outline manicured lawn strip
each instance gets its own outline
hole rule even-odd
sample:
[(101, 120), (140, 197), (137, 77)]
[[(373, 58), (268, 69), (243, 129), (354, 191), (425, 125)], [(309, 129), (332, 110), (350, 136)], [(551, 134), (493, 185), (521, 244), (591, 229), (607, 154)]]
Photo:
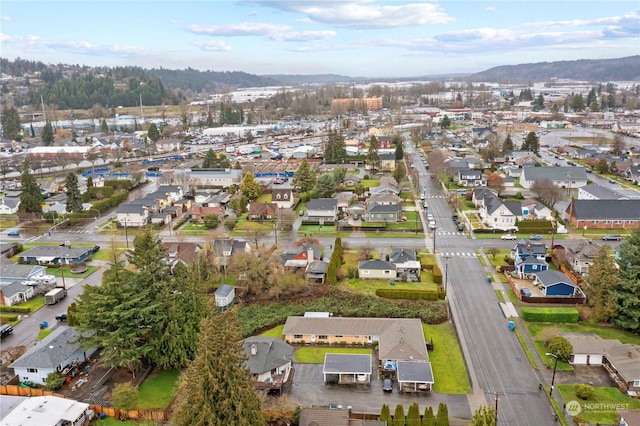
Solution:
[[(112, 253), (112, 248), (110, 247), (104, 247), (106, 248), (102, 248), (91, 257), (91, 260), (107, 261), (111, 261), (113, 258), (111, 251)], [(123, 245), (118, 247), (117, 246), (118, 255), (120, 255), (126, 251), (125, 246)]]
[(181, 230), (177, 232), (179, 232), (179, 235), (190, 236), (202, 236), (207, 234), (207, 230)]
[(191, 222), (190, 222), (185, 225), (185, 226), (181, 228), (181, 231), (185, 231), (202, 230), (206, 230), (205, 225), (203, 224)]
[(45, 303), (44, 295), (39, 295), (27, 301), (20, 304), (21, 307), (28, 307), (30, 308), (32, 313), (43, 307)]
[(53, 329), (42, 329), (44, 330), (40, 330), (37, 337), (37, 340), (42, 340), (54, 331)]
[(367, 190), (371, 187), (379, 186), (379, 179), (361, 179), (359, 183), (363, 186), (365, 190)]
[(65, 268), (51, 267), (47, 267), (46, 274), (53, 275), (57, 277), (61, 277), (62, 275), (61, 269), (64, 269), (64, 274), (65, 278), (85, 278), (95, 272), (100, 267), (96, 266), (87, 265), (87, 271), (79, 274), (75, 274), (71, 272), (71, 268), (63, 267)]
[(284, 324), (277, 326), (268, 330), (267, 330), (260, 334), (260, 336), (267, 337), (273, 337), (282, 338), (283, 334)]
[(0, 230), (6, 230), (14, 227), (17, 225), (17, 221), (13, 220), (9, 220), (4, 218), (0, 216)]
[(471, 386), (469, 380), (466, 366), (459, 343), (451, 324), (447, 323), (435, 325), (423, 324), (423, 331), (426, 341), (430, 342), (433, 338), (434, 350), (429, 353), (429, 359), (432, 365), (434, 377), (434, 392), (453, 394), (465, 394), (471, 392)]
[(500, 302), (505, 303), (505, 299), (503, 295), (501, 290), (497, 290), (495, 291)]
[(150, 420), (145, 421), (127, 420), (122, 421), (112, 417), (106, 417), (103, 419), (99, 420), (96, 424), (100, 426), (156, 426), (157, 422)]
[(323, 364), (325, 359), (325, 353), (351, 354), (372, 354), (372, 348), (351, 348), (335, 346), (329, 347), (319, 347), (315, 346), (313, 347), (303, 347), (295, 350), (294, 357), (297, 362), (311, 364)]
[(391, 232), (383, 231), (378, 233), (376, 232), (365, 232), (365, 236), (368, 238), (426, 238), (423, 232), (419, 230), (417, 234), (413, 231), (399, 232)]
[(504, 260), (505, 256), (510, 256), (510, 252), (512, 252), (508, 249), (500, 249), (495, 255), (495, 256), (488, 251), (489, 250), (485, 250), (485, 253), (490, 262), (494, 267), (499, 266), (506, 266), (509, 264)]
[(397, 284), (393, 286), (389, 283), (393, 280), (365, 279), (348, 279), (350, 280), (345, 280), (343, 286), (352, 291), (362, 294), (375, 295), (376, 289), (381, 288), (409, 289), (422, 290), (437, 290), (437, 286), (432, 283), (424, 283), (393, 281)]
[(163, 370), (165, 371), (154, 372), (148, 377), (143, 382), (139, 389), (139, 400), (136, 408), (140, 410), (159, 408), (162, 409), (166, 408), (174, 397), (178, 382), (179, 370)]
[(260, 196), (255, 202), (260, 203), (270, 203), (272, 200), (271, 195), (272, 194), (268, 193)]
[(507, 295), (507, 296), (512, 303), (512, 304), (517, 305), (519, 301), (514, 291), (510, 289), (506, 291)]
[[(590, 424), (616, 424), (618, 416), (615, 408), (606, 409), (606, 404), (612, 404), (611, 407), (615, 407), (615, 404), (626, 405), (630, 409), (636, 409), (640, 408), (640, 400), (628, 397), (622, 394), (617, 388), (611, 387), (594, 387), (594, 393), (591, 399), (585, 401), (578, 398), (575, 393), (574, 385), (570, 384), (557, 385), (557, 388), (565, 402), (573, 401), (577, 401), (581, 404), (582, 410), (578, 416), (586, 422)], [(597, 404), (599, 408), (590, 410), (588, 404)]]
[(545, 323), (537, 323), (525, 322), (528, 331), (531, 337), (541, 339), (545, 337), (550, 337), (561, 332), (574, 332), (593, 333), (604, 339), (616, 339), (621, 341), (622, 343), (640, 345), (640, 337), (628, 331), (617, 329), (610, 327), (602, 327), (587, 325), (581, 323), (573, 324)]

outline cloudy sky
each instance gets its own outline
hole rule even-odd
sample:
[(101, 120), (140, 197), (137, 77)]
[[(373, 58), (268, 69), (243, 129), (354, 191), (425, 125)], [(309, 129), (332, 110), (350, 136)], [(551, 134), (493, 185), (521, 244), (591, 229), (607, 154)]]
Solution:
[(143, 67), (186, 68), (220, 71), (243, 71), (256, 74), (335, 74), (370, 77), (400, 77), (481, 71), (494, 66), (558, 60), (615, 58), (640, 54), (640, 13), (638, 1), (579, 1), (575, 0), (531, 1), (514, 0), (474, 1), (327, 0), (165, 1), (131, 0), (96, 1), (92, 0), (64, 2), (48, 0), (35, 1), (3, 0), (0, 10), (0, 56), (11, 59), (18, 57), (50, 63), (68, 63), (95, 66), (139, 65)]

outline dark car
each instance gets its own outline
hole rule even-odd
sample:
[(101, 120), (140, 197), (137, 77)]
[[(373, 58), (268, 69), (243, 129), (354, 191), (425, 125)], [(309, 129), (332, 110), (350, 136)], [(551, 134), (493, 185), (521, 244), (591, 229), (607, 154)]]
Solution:
[(522, 288), (521, 287), (520, 292), (522, 296), (531, 297), (532, 295), (531, 291), (527, 288)]
[(463, 232), (464, 230), (465, 229), (463, 224), (461, 223), (457, 223), (457, 229), (459, 232)]
[(55, 316), (55, 319), (59, 321), (67, 321), (67, 315), (66, 313), (62, 313)]
[(13, 333), (13, 327), (9, 324), (2, 324), (4, 325), (0, 326), (0, 339), (5, 339), (3, 338), (7, 337)]
[(620, 234), (607, 234), (609, 235), (604, 235), (602, 238), (603, 241), (619, 241), (622, 239)]
[(384, 392), (392, 392), (393, 390), (393, 383), (391, 378), (384, 378), (382, 388)]
[(159, 167), (157, 166), (151, 166), (150, 168), (149, 166), (147, 170), (150, 172), (154, 172), (159, 171)]

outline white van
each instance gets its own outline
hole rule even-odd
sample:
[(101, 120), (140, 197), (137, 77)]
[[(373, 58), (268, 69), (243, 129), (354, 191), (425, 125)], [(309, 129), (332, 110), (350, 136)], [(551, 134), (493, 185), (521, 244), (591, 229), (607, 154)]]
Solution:
[(45, 284), (43, 285), (50, 284), (56, 284), (57, 282), (56, 277), (53, 275), (39, 275), (41, 276), (36, 276), (31, 278), (31, 280), (36, 282), (38, 284)]

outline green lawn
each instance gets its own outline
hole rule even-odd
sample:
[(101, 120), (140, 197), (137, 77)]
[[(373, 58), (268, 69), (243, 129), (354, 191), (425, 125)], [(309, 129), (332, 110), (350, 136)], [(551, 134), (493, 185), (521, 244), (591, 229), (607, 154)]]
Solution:
[(326, 347), (309, 346), (296, 349), (294, 356), (296, 362), (312, 364), (323, 364), (325, 359), (325, 353), (351, 354), (372, 354), (372, 348), (353, 348), (336, 346)]
[(421, 239), (425, 238), (424, 232), (420, 229), (416, 234), (414, 229), (409, 230), (405, 230), (404, 232), (397, 231), (393, 232), (392, 231), (370, 232), (365, 232), (365, 236), (368, 238), (421, 238)]
[(610, 327), (603, 327), (588, 325), (580, 323), (535, 323), (523, 321), (531, 337), (535, 339), (543, 339), (547, 337), (551, 337), (560, 332), (574, 332), (593, 333), (604, 339), (616, 339), (626, 344), (628, 343), (638, 345), (640, 345), (640, 336), (635, 335), (631, 332)]
[(272, 202), (271, 193), (261, 195), (258, 199), (255, 200), (256, 203), (268, 203)]
[(273, 337), (282, 338), (283, 334), (284, 324), (277, 326), (266, 331), (260, 334), (260, 336), (265, 337)]
[(39, 295), (19, 305), (22, 307), (28, 307), (30, 308), (32, 313), (43, 307), (45, 303), (44, 295)]
[(581, 411), (577, 416), (589, 424), (617, 424), (618, 416), (616, 409), (620, 407), (624, 407), (630, 409), (640, 409), (640, 400), (628, 397), (622, 394), (617, 388), (609, 387), (594, 387), (594, 393), (591, 399), (585, 401), (578, 398), (575, 393), (574, 385), (568, 384), (564, 384), (556, 386), (565, 403), (576, 401), (580, 403)]
[(71, 272), (71, 268), (66, 267), (62, 268), (54, 267), (47, 267), (46, 274), (53, 275), (57, 277), (61, 277), (62, 273), (61, 269), (64, 269), (64, 274), (65, 278), (85, 278), (95, 272), (100, 267), (96, 266), (87, 265), (87, 271), (79, 274), (75, 274)]
[(5, 219), (6, 218), (0, 216), (0, 230), (6, 230), (14, 227), (17, 225), (17, 221), (13, 220)]
[(379, 179), (361, 179), (359, 183), (367, 190), (371, 187), (379, 186)]
[(150, 409), (163, 409), (167, 407), (174, 397), (177, 387), (179, 375), (179, 370), (166, 370), (155, 372), (145, 379), (139, 389), (139, 400), (136, 408), (141, 410)]
[(453, 394), (465, 394), (471, 391), (471, 386), (468, 377), (466, 365), (464, 361), (459, 343), (451, 324), (445, 322), (444, 324), (432, 325), (423, 324), (423, 331), (426, 341), (434, 343), (434, 350), (428, 354), (432, 366), (434, 377), (434, 392)]
[(51, 329), (44, 329), (39, 331), (37, 338), (39, 341), (43, 339), (49, 335), (55, 330)]
[(97, 420), (94, 424), (97, 426), (155, 426), (158, 424), (154, 421), (148, 420), (144, 421), (128, 420), (122, 421), (112, 417), (107, 417), (104, 419)]
[[(549, 351), (545, 346), (545, 342), (542, 340), (533, 340), (533, 342), (537, 352), (545, 366), (549, 369), (553, 369), (555, 361), (553, 357), (546, 355)], [(557, 371), (574, 371), (574, 368), (571, 364), (558, 360), (557, 367)]]
[[(376, 289), (381, 288), (411, 289), (420, 290), (437, 290), (437, 286), (432, 282), (423, 282), (419, 283), (413, 282), (408, 282), (394, 281), (397, 283), (392, 287), (389, 283), (393, 280), (371, 279), (348, 279), (344, 281), (343, 286), (354, 292), (369, 295), (375, 295)], [(428, 274), (426, 275), (421, 275), (421, 277), (431, 276)]]

